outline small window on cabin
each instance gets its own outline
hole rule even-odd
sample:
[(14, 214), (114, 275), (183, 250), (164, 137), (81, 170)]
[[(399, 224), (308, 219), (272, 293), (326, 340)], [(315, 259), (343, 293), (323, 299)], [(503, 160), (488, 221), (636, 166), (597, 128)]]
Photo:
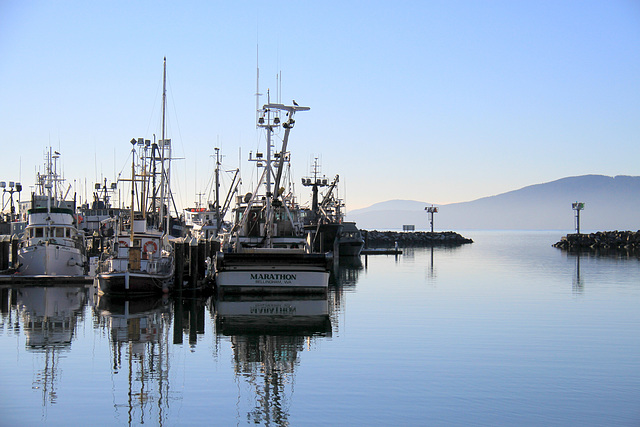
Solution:
[(57, 237), (61, 238), (65, 237), (65, 229), (63, 228), (57, 227), (59, 228), (55, 228), (55, 237)]
[(44, 236), (44, 229), (40, 227), (36, 227), (38, 228), (35, 228), (35, 237), (40, 237), (40, 238)]
[(140, 247), (141, 245), (141, 239), (134, 239), (134, 247)]

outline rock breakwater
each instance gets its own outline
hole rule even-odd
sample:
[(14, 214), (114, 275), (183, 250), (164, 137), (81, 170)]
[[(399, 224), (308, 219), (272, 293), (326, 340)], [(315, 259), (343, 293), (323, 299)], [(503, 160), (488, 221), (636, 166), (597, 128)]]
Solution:
[(561, 238), (561, 240), (553, 245), (554, 247), (570, 251), (592, 250), (621, 251), (625, 251), (640, 252), (640, 231), (619, 231), (608, 231), (585, 234), (569, 234)]
[(456, 246), (464, 244), (473, 243), (473, 239), (468, 239), (453, 231), (439, 232), (403, 232), (389, 231), (367, 230), (362, 230), (365, 240), (365, 248), (377, 247), (381, 248), (394, 247), (397, 242), (398, 247), (444, 246)]

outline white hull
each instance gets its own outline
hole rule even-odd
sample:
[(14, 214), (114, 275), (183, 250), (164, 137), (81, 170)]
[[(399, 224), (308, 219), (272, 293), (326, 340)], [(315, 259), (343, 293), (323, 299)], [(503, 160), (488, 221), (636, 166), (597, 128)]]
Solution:
[(311, 270), (277, 269), (267, 266), (263, 268), (257, 268), (254, 266), (250, 269), (239, 269), (220, 271), (216, 273), (216, 285), (220, 290), (225, 291), (253, 292), (258, 291), (289, 291), (294, 292), (299, 291), (324, 292), (328, 289), (329, 272), (324, 270)]
[(20, 274), (25, 275), (67, 276), (84, 276), (83, 257), (81, 252), (78, 248), (51, 244), (45, 244), (41, 245), (29, 246), (19, 249), (18, 254), (18, 258), (20, 265)]

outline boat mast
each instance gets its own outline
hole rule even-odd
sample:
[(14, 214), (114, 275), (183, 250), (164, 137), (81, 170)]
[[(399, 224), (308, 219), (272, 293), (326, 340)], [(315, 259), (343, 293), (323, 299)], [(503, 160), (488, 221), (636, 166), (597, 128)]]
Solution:
[[(135, 158), (136, 154), (135, 149), (135, 139), (132, 139), (132, 146), (133, 144), (132, 153), (132, 163), (131, 186), (131, 195), (130, 218), (130, 238), (129, 247), (133, 249), (134, 235), (134, 214), (135, 192), (136, 179), (135, 170)], [(129, 254), (131, 260), (131, 251), (130, 249)]]
[[(165, 148), (165, 120), (166, 98), (166, 57), (164, 57), (163, 64), (163, 83), (162, 106), (162, 120), (161, 139), (160, 143), (161, 151), (160, 149), (161, 157), (161, 180), (160, 184), (161, 188), (160, 206), (159, 219), (159, 223), (160, 227), (162, 226), (164, 215), (165, 190), (165, 186), (164, 182), (165, 178), (165, 158), (164, 154)], [(167, 208), (168, 210), (168, 203)]]
[[(272, 194), (271, 189), (271, 176), (272, 172), (271, 157), (271, 151), (272, 145), (271, 141), (273, 130), (271, 122), (271, 111), (266, 108), (267, 116), (267, 149), (266, 172), (267, 173), (266, 180), (266, 221), (265, 225), (266, 227), (265, 234), (267, 238), (267, 244), (269, 248), (272, 229), (271, 228), (271, 198)], [(267, 102), (270, 103), (270, 92), (268, 89), (267, 94)]]
[[(310, 109), (309, 107), (300, 107), (293, 100), (294, 106), (287, 106), (279, 103), (271, 104), (269, 91), (267, 91), (267, 103), (262, 108), (263, 116), (258, 119), (258, 127), (266, 128), (267, 136), (267, 152), (266, 167), (265, 171), (266, 175), (266, 224), (265, 236), (267, 246), (270, 246), (270, 239), (272, 232), (272, 207), (279, 196), (279, 187), (282, 176), (282, 172), (285, 162), (287, 145), (290, 132), (294, 125), (295, 121), (293, 117), (296, 111), (306, 111)], [(272, 135), (274, 128), (280, 126), (279, 111), (286, 111), (288, 118), (282, 125), (285, 131), (282, 148), (279, 154), (278, 170), (275, 179), (275, 196), (272, 190), (271, 174), (273, 173), (271, 155), (272, 143)]]
[(52, 148), (49, 146), (49, 150), (47, 162), (47, 181), (45, 187), (47, 190), (47, 212), (50, 213), (51, 211), (52, 185), (53, 187), (52, 178)]
[(216, 147), (215, 149), (216, 155), (215, 181), (216, 190), (215, 191), (215, 199), (216, 221), (216, 235), (219, 233), (221, 217), (220, 213), (221, 213), (219, 201), (219, 193), (220, 189), (219, 178), (219, 169), (220, 165), (219, 154), (220, 149)]

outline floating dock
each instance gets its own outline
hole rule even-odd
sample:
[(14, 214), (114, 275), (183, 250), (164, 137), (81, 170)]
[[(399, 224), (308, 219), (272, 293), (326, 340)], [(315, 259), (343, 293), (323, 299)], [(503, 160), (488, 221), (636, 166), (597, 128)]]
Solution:
[(361, 250), (361, 255), (399, 255), (403, 253), (402, 250), (394, 248), (367, 248)]
[(45, 285), (57, 286), (70, 284), (78, 285), (91, 284), (93, 281), (93, 277), (89, 276), (56, 276), (30, 275), (10, 274), (8, 275), (0, 275), (0, 285), (24, 285), (47, 286)]

